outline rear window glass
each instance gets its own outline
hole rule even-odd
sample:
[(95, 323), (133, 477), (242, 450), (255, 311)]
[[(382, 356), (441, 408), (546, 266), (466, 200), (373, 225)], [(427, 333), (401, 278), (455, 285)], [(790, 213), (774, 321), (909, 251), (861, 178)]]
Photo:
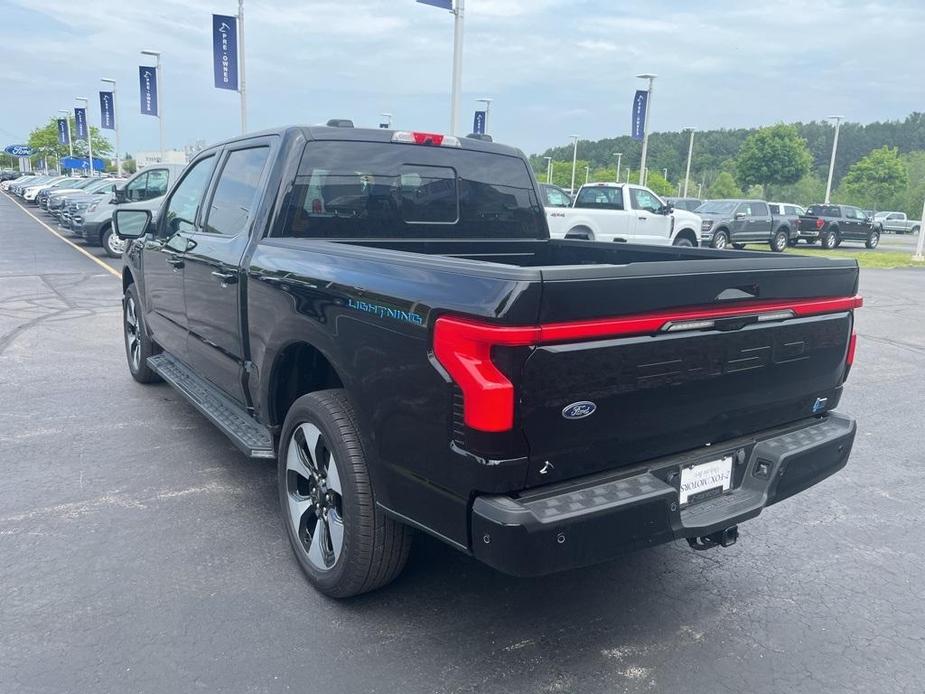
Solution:
[(839, 206), (823, 205), (812, 205), (807, 209), (807, 214), (823, 217), (841, 217)]
[(707, 201), (697, 208), (696, 212), (700, 213), (719, 214), (731, 214), (738, 204), (736, 201), (728, 201), (719, 200), (715, 201)]
[(620, 210), (624, 210), (623, 193), (621, 188), (604, 186), (595, 187), (582, 187), (579, 191), (576, 201), (575, 206), (582, 208), (596, 208)]
[(517, 157), (441, 147), (368, 142), (316, 141), (306, 145), (282, 226), (274, 231), (275, 236), (310, 238), (538, 238), (545, 235), (545, 218), (525, 162)]

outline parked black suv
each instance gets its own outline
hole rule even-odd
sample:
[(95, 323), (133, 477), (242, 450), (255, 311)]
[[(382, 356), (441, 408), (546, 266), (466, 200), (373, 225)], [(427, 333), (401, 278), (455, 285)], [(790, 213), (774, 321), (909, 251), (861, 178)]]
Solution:
[(734, 543), (738, 524), (843, 468), (855, 437), (855, 421), (834, 412), (853, 361), (858, 269), (855, 260), (550, 239), (539, 187), (523, 153), (496, 143), (429, 133), (321, 127), (294, 127), (237, 138), (200, 152), (169, 191), (153, 223), (149, 210), (118, 209), (113, 216), (118, 235), (131, 241), (124, 254), (124, 337), (129, 370), (139, 383), (165, 379), (250, 456), (277, 459), (281, 519), (300, 566), (314, 585), (329, 595), (347, 597), (385, 584), (401, 572), (415, 527), (503, 571), (523, 576), (608, 560), (628, 550), (686, 537), (697, 549)]

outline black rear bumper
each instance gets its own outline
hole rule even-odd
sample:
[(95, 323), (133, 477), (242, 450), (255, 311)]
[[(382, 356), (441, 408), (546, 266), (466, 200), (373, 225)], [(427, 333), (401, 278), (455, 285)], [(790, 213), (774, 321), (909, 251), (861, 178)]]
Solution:
[[(674, 540), (708, 535), (757, 516), (763, 508), (806, 489), (845, 467), (855, 436), (855, 420), (833, 413), (824, 416), (674, 457), (660, 459), (628, 473), (597, 475), (560, 484), (518, 496), (477, 496), (472, 507), (472, 553), (480, 560), (505, 573), (524, 576), (539, 575), (607, 560), (634, 549)], [(724, 495), (679, 508), (680, 467), (714, 460), (733, 455), (732, 486)]]

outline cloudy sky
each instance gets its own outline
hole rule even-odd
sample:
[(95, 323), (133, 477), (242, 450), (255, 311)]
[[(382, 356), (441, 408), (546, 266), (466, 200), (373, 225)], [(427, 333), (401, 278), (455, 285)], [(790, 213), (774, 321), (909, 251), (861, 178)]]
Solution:
[[(925, 2), (897, 0), (887, 3), (817, 0), (769, 2), (658, 0), (630, 3), (611, 0), (466, 0), (467, 9), (461, 121), (469, 125), (477, 97), (493, 97), (490, 130), (496, 139), (535, 152), (566, 141), (572, 132), (590, 140), (629, 133), (632, 92), (643, 84), (632, 76), (641, 72), (657, 72), (651, 123), (652, 129), (739, 127), (820, 118), (835, 112), (859, 122), (901, 118), (915, 110), (925, 110)], [(210, 142), (238, 134), (238, 94), (212, 88), (211, 13), (235, 14), (235, 0), (83, 0), (0, 0), (0, 88), (4, 97), (0, 115), (0, 141), (22, 142), (30, 129), (83, 95), (91, 98), (91, 123), (99, 125), (97, 90), (102, 76), (119, 80), (122, 150), (157, 149), (157, 120), (139, 114), (137, 71), (145, 48), (163, 52), (164, 108), (168, 145), (181, 147), (200, 138)], [(405, 0), (245, 0), (247, 75), (251, 129), (345, 117), (373, 127), (381, 111), (393, 112), (395, 126), (440, 132), (448, 129), (453, 17), (446, 11)]]

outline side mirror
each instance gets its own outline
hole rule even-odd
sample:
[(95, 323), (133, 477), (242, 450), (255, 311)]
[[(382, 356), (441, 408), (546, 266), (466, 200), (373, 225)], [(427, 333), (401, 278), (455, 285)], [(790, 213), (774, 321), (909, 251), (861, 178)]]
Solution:
[(113, 186), (113, 202), (117, 204), (123, 203), (127, 200), (125, 188), (121, 187)]
[(112, 218), (114, 231), (119, 238), (123, 240), (130, 240), (139, 238), (147, 234), (152, 218), (151, 212), (147, 210), (116, 210), (113, 214)]
[(734, 219), (739, 220), (743, 219), (747, 216), (746, 213), (742, 212), (736, 212), (734, 216)]
[(674, 207), (670, 204), (666, 204), (659, 207), (656, 211), (656, 213), (662, 215), (666, 215), (666, 216), (670, 214), (674, 211)]

